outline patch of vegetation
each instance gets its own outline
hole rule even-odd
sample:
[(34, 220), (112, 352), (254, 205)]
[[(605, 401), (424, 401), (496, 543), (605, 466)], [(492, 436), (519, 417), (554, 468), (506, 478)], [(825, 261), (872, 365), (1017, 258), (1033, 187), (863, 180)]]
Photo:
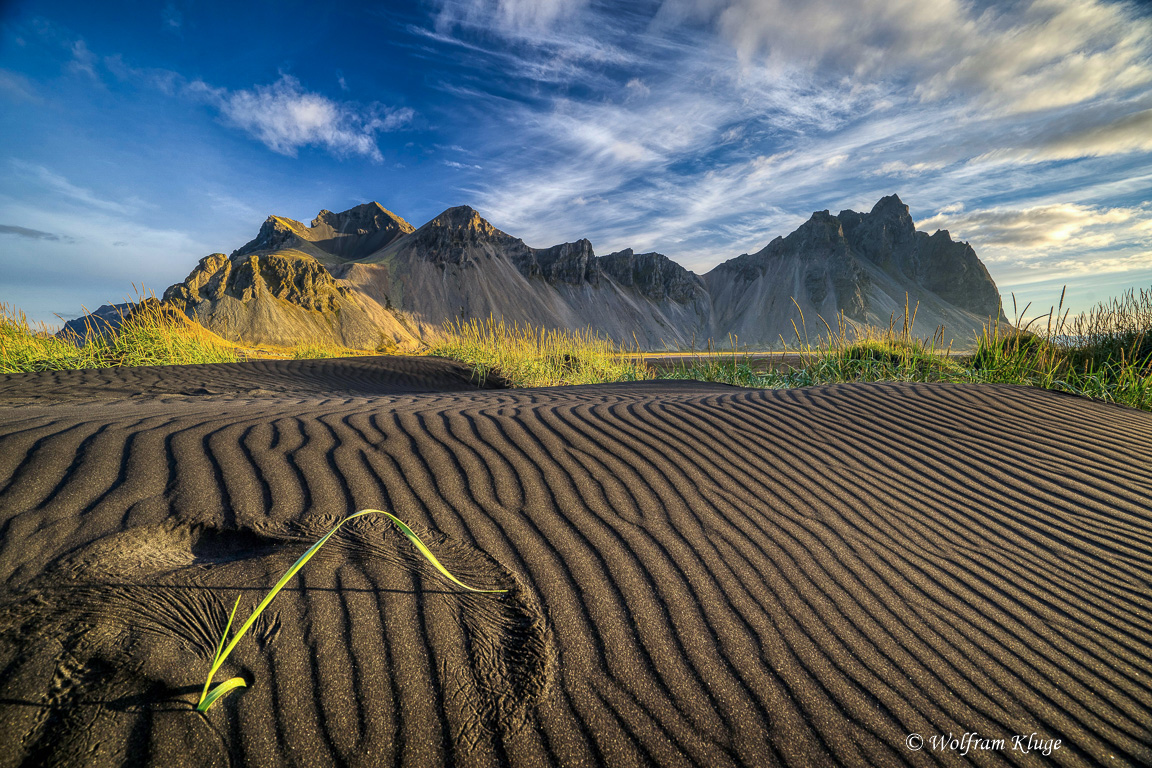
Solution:
[(846, 382), (903, 381), (966, 381), (962, 366), (951, 350), (951, 346), (942, 347), (943, 328), (931, 339), (916, 338), (911, 332), (917, 308), (906, 306), (902, 323), (898, 328), (894, 316), (886, 329), (854, 324), (842, 314), (837, 317), (836, 330), (820, 317), (825, 332), (818, 335), (814, 343), (809, 340), (802, 310), (800, 327), (794, 326), (795, 343), (785, 343), (779, 360), (766, 371), (756, 371), (747, 353), (739, 355), (734, 338), (731, 358), (705, 358), (667, 372), (663, 378), (691, 379), (760, 388), (782, 388)]
[(1079, 317), (1069, 318), (1062, 301), (1045, 316), (1027, 323), (1022, 320), (1029, 307), (1016, 314), (1015, 324), (995, 322), (984, 330), (973, 355), (959, 355), (943, 344), (944, 328), (928, 339), (911, 334), (918, 306), (906, 306), (901, 322), (894, 316), (886, 329), (856, 325), (840, 314), (834, 329), (820, 317), (824, 330), (810, 343), (802, 312), (800, 326), (794, 327), (795, 339), (766, 370), (759, 370), (748, 353), (741, 354), (733, 337), (731, 355), (716, 355), (709, 345), (708, 354), (657, 374), (620, 346), (589, 331), (578, 333), (530, 329), (491, 320), (457, 325), (446, 340), (433, 347), (430, 353), (454, 358), (474, 367), (482, 377), (501, 374), (514, 386), (541, 386), (658, 378), (695, 380), (758, 388), (781, 388), (848, 382), (888, 381), (1010, 383), (1063, 391), (1152, 411), (1152, 292), (1132, 292), (1098, 305)]
[[(1071, 319), (1063, 309), (1064, 293), (1058, 306), (1051, 309), (1048, 314), (1023, 324), (1022, 319), (1029, 307), (1019, 313), (1014, 327), (1002, 328), (999, 324), (986, 328), (970, 365), (970, 380), (1022, 384), (1063, 391), (1152, 411), (1152, 291), (1140, 290), (1099, 304), (1086, 313)], [(1046, 319), (1044, 330), (1032, 329)]]
[(491, 316), (484, 321), (456, 322), (450, 326), (444, 338), (430, 346), (428, 354), (451, 358), (472, 366), (482, 383), (490, 376), (499, 376), (515, 387), (533, 387), (652, 379), (655, 373), (641, 360), (629, 358), (628, 352), (610, 340), (589, 330), (577, 332), (539, 329), (507, 323)]
[(6, 304), (0, 306), (0, 374), (49, 370), (225, 362), (237, 362), (236, 347), (180, 313), (151, 298), (134, 305), (129, 314), (121, 316), (121, 325), (114, 330), (89, 315), (86, 320), (88, 328), (87, 340), (56, 337), (44, 324), (30, 324), (24, 313)]

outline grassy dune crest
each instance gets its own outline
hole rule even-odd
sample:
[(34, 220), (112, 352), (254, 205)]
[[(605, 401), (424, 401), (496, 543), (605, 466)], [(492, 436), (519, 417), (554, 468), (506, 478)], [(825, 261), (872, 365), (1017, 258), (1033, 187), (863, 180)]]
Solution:
[(654, 375), (643, 361), (629, 358), (626, 349), (590, 330), (576, 331), (548, 330), (506, 323), (491, 316), (483, 321), (461, 321), (449, 326), (445, 338), (429, 347), (428, 354), (452, 358), (473, 367), (482, 381), (491, 375), (500, 376), (516, 387), (532, 387), (652, 379)]

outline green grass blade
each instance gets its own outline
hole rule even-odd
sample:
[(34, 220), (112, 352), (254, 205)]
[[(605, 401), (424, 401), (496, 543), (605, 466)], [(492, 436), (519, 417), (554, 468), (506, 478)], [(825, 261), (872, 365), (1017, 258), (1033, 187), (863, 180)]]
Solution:
[(246, 681), (240, 677), (234, 677), (217, 685), (201, 702), (196, 708), (198, 712), (204, 712), (218, 699), (225, 694), (234, 689), (240, 687), (247, 687)]
[[(507, 590), (484, 590), (469, 586), (458, 579), (445, 568), (409, 526), (397, 517), (383, 510), (365, 509), (350, 515), (337, 523), (334, 527), (297, 559), (255, 608), (223, 650), (218, 650), (211, 667), (205, 685), (205, 691), (234, 648), (269, 604), (288, 582), (344, 524), (356, 518), (371, 514), (382, 514), (389, 518), (433, 565), (443, 575), (459, 586), (474, 592), (499, 593)], [(196, 709), (203, 712), (222, 694), (245, 683), (239, 678), (233, 678), (202, 697)], [(222, 646), (232, 622), (231, 617), (221, 640)], [(231, 686), (223, 691), (219, 689), (226, 685)]]
[[(238, 595), (213, 658), (213, 669), (218, 668), (217, 663), (221, 657), (221, 653), (228, 635), (237, 610), (240, 599), (240, 595)], [(206, 709), (210, 704), (204, 703), (208, 695), (208, 690), (212, 678), (211, 674), (206, 681), (198, 705), (198, 709), (202, 706)], [(212, 699), (213, 702), (218, 695)]]
[(419, 538), (412, 529), (397, 517), (383, 510), (364, 510), (364, 513), (375, 512), (385, 515), (394, 522), (401, 531), (441, 574), (463, 588), (474, 592), (485, 593), (500, 593), (508, 591), (503, 589), (488, 590), (475, 588), (464, 583), (458, 579), (445, 568), (423, 542)]

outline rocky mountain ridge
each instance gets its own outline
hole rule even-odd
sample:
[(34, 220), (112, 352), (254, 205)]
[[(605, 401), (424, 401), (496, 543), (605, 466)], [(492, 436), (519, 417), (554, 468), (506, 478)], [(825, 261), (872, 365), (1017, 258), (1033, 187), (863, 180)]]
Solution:
[(1000, 310), (995, 283), (968, 244), (953, 241), (947, 232), (917, 232), (907, 206), (894, 195), (881, 199), (868, 213), (818, 211), (792, 234), (776, 238), (755, 254), (742, 254), (699, 276), (659, 253), (636, 254), (631, 248), (598, 257), (588, 239), (537, 249), (496, 228), (467, 205), (450, 208), (417, 229), (374, 202), (338, 214), (322, 210), (309, 226), (283, 217), (269, 216), (255, 239), (230, 254), (206, 256), (185, 280), (167, 289), (164, 299), (222, 336), (266, 343), (334, 342), (357, 348), (412, 347), (436, 337), (451, 323), (495, 315), (509, 321), (548, 328), (593, 328), (619, 341), (636, 341), (646, 348), (662, 348), (737, 336), (740, 343), (762, 348), (792, 337), (792, 322), (821, 316), (831, 322), (839, 312), (853, 322), (883, 325), (909, 301), (921, 303), (915, 332), (928, 336), (942, 323), (949, 334), (965, 341)]

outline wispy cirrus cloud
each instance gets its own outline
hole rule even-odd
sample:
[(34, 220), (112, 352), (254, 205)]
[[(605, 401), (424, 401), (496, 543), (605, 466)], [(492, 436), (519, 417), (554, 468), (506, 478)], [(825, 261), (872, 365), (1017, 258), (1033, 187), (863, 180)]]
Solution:
[(833, 0), (664, 0), (654, 22), (665, 29), (693, 20), (709, 23), (732, 44), (744, 62), (765, 61), (774, 66), (800, 66), (861, 81), (892, 78), (909, 81), (919, 98), (934, 101), (963, 94), (1006, 112), (1024, 112), (1076, 104), (1106, 94), (1138, 88), (1152, 82), (1152, 21), (1133, 4), (1091, 0), (1040, 0), (1007, 4), (964, 2), (960, 0), (862, 0), (849, 4)]
[(438, 29), (443, 30), (461, 25), (488, 29), (507, 36), (535, 36), (550, 30), (557, 24), (571, 19), (590, 5), (589, 0), (451, 0), (441, 3), (435, 22)]
[(22, 74), (8, 70), (0, 69), (0, 96), (18, 102), (38, 102), (41, 98), (31, 80)]
[(16, 175), (27, 183), (40, 186), (49, 190), (59, 199), (67, 200), (82, 207), (120, 215), (130, 214), (138, 209), (140, 201), (130, 200), (114, 200), (98, 195), (90, 189), (74, 184), (66, 177), (45, 167), (12, 158), (8, 163)]

